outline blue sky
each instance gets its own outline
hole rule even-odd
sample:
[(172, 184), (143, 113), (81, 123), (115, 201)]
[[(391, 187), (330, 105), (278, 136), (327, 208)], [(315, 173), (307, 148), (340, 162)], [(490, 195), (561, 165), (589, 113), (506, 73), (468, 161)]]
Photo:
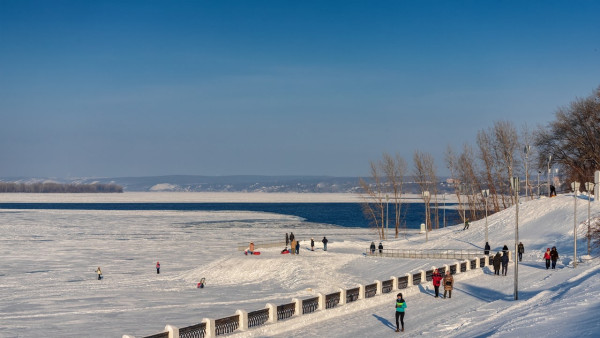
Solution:
[(369, 161), (380, 159), (383, 152), (402, 154), (410, 163), (414, 150), (431, 153), (441, 174), (446, 173), (443, 157), (448, 144), (456, 148), (474, 142), (477, 131), (489, 127), (499, 119), (534, 128), (552, 121), (556, 109), (590, 93), (600, 85), (600, 1), (166, 1), (52, 1), (0, 0), (0, 177), (17, 176), (75, 177), (80, 176), (136, 176), (182, 174), (215, 175), (246, 174), (368, 176)]

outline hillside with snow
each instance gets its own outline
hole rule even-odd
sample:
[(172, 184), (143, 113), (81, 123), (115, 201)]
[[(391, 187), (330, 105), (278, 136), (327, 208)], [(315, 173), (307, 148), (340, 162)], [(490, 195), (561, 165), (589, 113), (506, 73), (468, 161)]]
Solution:
[[(119, 337), (124, 334), (140, 337), (161, 332), (167, 324), (181, 328), (201, 322), (202, 318), (220, 318), (233, 315), (237, 309), (251, 311), (264, 308), (266, 303), (280, 304), (333, 291), (455, 262), (451, 260), (426, 260), (373, 257), (363, 255), (371, 241), (378, 241), (371, 230), (309, 223), (295, 216), (243, 211), (190, 211), (0, 210), (0, 253), (3, 258), (0, 280), (0, 337), (75, 337), (88, 336)], [(573, 195), (560, 195), (556, 198), (521, 201), (519, 208), (519, 239), (525, 244), (525, 254), (519, 266), (519, 300), (513, 300), (514, 264), (510, 262), (507, 276), (495, 276), (489, 267), (456, 275), (453, 299), (434, 298), (431, 282), (402, 290), (408, 305), (404, 333), (394, 333), (394, 292), (232, 334), (232, 337), (386, 337), (401, 335), (415, 336), (500, 337), (564, 337), (597, 336), (600, 329), (597, 313), (600, 308), (600, 265), (597, 257), (573, 267)], [(424, 235), (411, 233), (383, 242), (385, 248), (412, 249), (442, 248), (447, 249), (483, 249), (486, 223), (485, 219), (473, 223), (464, 232), (461, 224), (430, 232), (427, 242)], [(488, 217), (489, 235), (492, 252), (505, 245), (514, 250), (515, 206)], [(236, 247), (248, 243), (281, 241), (285, 233), (291, 231), (302, 241), (300, 256), (280, 255), (281, 247), (259, 248), (261, 256), (244, 256)], [(580, 195), (577, 208), (578, 256), (586, 255), (587, 199)], [(546, 247), (557, 246), (560, 256), (556, 270), (546, 270), (542, 257)], [(600, 217), (600, 205), (592, 201), (591, 217)], [(102, 266), (105, 280), (97, 281), (94, 270)], [(206, 289), (198, 289), (194, 286), (203, 276), (207, 281)], [(329, 240), (328, 251), (323, 251), (320, 240), (325, 235)], [(309, 241), (312, 236), (316, 239), (316, 251), (310, 251)], [(161, 274), (157, 275), (153, 265), (161, 261)], [(2, 195), (5, 203), (19, 197)]]

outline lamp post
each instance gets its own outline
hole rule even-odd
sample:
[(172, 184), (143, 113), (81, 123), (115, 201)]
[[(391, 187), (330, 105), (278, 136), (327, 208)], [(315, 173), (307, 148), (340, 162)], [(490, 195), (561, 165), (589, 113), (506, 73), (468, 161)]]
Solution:
[(526, 182), (525, 186), (526, 190), (526, 194), (525, 195), (527, 199), (528, 195), (528, 155), (530, 151), (530, 145), (526, 145), (524, 148), (524, 152), (526, 160), (525, 161), (525, 174)]
[(444, 201), (443, 218), (443, 225), (445, 229), (446, 223), (446, 210), (445, 212), (446, 208), (446, 194), (444, 191), (443, 197)]
[(548, 186), (548, 197), (551, 197), (550, 184), (550, 171), (551, 171), (550, 167), (551, 159), (552, 159), (552, 155), (549, 155), (548, 160), (548, 172), (547, 176)]
[(516, 211), (515, 234), (515, 239), (514, 263), (514, 300), (518, 300), (518, 260), (517, 256), (518, 248), (518, 220), (519, 202), (518, 197), (519, 199), (519, 189), (520, 183), (518, 177), (512, 177), (511, 182), (511, 187), (515, 193), (515, 197), (516, 203), (515, 202)]
[(587, 230), (587, 255), (590, 256), (591, 254), (591, 245), (590, 241), (591, 237), (591, 225), (590, 210), (591, 194), (594, 189), (595, 184), (591, 182), (586, 182), (585, 185), (588, 196), (588, 217), (587, 221), (588, 225)]
[[(462, 208), (463, 210), (463, 230), (466, 226), (466, 208), (464, 203), (460, 203)], [(461, 184), (459, 187), (459, 195), (461, 195), (466, 191), (466, 187), (465, 184)], [(460, 202), (460, 200), (458, 201)]]
[(537, 193), (539, 199), (540, 196), (540, 178), (541, 170), (538, 170), (537, 183), (537, 191), (538, 189)]
[(579, 190), (580, 184), (579, 182), (571, 182), (571, 187), (573, 191), (574, 199), (574, 251), (573, 268), (577, 267), (577, 217), (576, 213), (577, 207), (577, 194)]
[(483, 196), (485, 200), (485, 206), (486, 212), (485, 216), (486, 221), (485, 234), (485, 241), (487, 244), (488, 240), (488, 203), (489, 189), (486, 189), (481, 191)]
[(387, 237), (389, 230), (389, 197), (386, 193), (386, 235), (385, 233), (386, 237)]
[(426, 239), (426, 243), (428, 240), (428, 207), (430, 198), (430, 194), (429, 191), (423, 191), (423, 197), (426, 203), (425, 204), (425, 218), (426, 216), (425, 223), (425, 227)]

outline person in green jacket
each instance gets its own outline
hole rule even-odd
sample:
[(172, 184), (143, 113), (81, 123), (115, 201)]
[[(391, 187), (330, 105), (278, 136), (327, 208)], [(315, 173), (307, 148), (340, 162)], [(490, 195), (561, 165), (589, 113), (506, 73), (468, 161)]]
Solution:
[[(396, 332), (404, 331), (404, 317), (406, 306), (407, 308), (406, 303), (401, 292), (397, 294), (396, 305), (396, 311), (395, 315), (397, 330), (396, 328)], [(400, 330), (399, 319), (401, 324), (401, 328)]]

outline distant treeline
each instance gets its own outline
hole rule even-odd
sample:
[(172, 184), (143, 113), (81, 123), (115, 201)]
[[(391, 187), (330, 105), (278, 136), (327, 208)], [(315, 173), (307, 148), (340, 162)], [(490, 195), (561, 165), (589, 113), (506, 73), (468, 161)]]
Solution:
[(123, 187), (115, 184), (79, 184), (47, 183), (24, 183), (4, 182), (0, 182), (0, 193), (123, 193)]

